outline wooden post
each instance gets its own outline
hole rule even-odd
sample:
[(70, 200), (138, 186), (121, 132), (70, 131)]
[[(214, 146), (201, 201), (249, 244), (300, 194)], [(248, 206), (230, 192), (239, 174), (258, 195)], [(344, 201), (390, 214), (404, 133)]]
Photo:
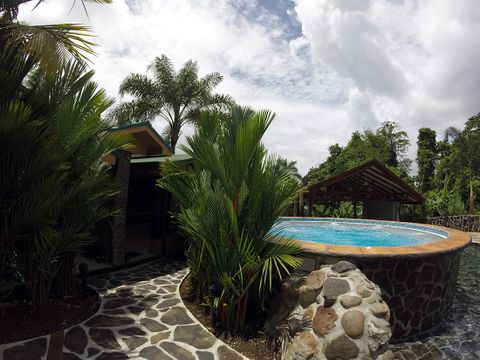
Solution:
[(314, 196), (309, 192), (308, 194), (307, 192), (308, 208), (308, 217), (312, 217), (313, 216), (312, 212), (312, 208), (314, 199), (313, 200)]
[(130, 153), (122, 150), (116, 152), (115, 174), (115, 178), (117, 178), (120, 184), (121, 188), (118, 194), (116, 194), (113, 201), (115, 209), (119, 209), (119, 213), (113, 216), (112, 221), (112, 236), (111, 261), (113, 265), (120, 265), (125, 263), (126, 243), (126, 236), (125, 231), (128, 193), (130, 173)]
[(299, 216), (301, 216), (301, 217), (305, 216), (304, 211), (304, 193), (301, 193), (299, 197)]

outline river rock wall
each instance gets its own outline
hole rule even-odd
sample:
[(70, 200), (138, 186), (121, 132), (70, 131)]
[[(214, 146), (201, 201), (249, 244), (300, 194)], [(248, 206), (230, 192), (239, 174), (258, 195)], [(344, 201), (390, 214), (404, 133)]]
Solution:
[(292, 276), (282, 286), (282, 291), (271, 308), (271, 313), (265, 325), (268, 332), (272, 335), (283, 339), (283, 360), (343, 360), (352, 359), (365, 360), (369, 359), (382, 360), (393, 359), (393, 354), (387, 349), (391, 333), (389, 321), (390, 313), (388, 305), (382, 300), (380, 288), (369, 280), (355, 265), (346, 261), (341, 261), (333, 265), (327, 265), (318, 270), (313, 271), (307, 276)]

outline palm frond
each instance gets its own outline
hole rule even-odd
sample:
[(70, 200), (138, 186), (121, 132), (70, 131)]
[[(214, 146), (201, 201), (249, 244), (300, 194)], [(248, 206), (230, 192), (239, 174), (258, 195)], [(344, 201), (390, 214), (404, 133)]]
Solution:
[[(300, 264), (298, 246), (287, 239), (282, 239), (273, 227), (278, 217), (283, 214), (299, 191), (299, 184), (291, 178), (287, 171), (275, 171), (275, 158), (269, 158), (261, 141), (263, 136), (274, 118), (274, 114), (268, 111), (255, 112), (250, 109), (236, 107), (226, 116), (213, 112), (200, 112), (195, 134), (187, 138), (187, 145), (181, 148), (194, 159), (194, 170), (189, 172), (179, 164), (168, 162), (162, 165), (162, 178), (158, 184), (171, 192), (181, 207), (177, 217), (180, 228), (190, 241), (188, 253), (188, 263), (200, 297), (217, 311), (226, 330), (233, 331), (242, 326), (249, 301), (250, 290), (254, 289), (263, 297), (273, 289), (274, 283), (281, 280)], [(215, 298), (209, 299), (208, 290), (211, 286), (222, 290)]]
[(70, 23), (49, 25), (29, 25), (13, 22), (0, 23), (0, 41), (9, 47), (14, 46), (21, 46), (23, 51), (33, 56), (37, 56), (41, 64), (47, 69), (54, 71), (59, 65), (72, 59), (82, 63), (89, 61), (89, 56), (96, 54), (93, 48), (95, 44), (89, 40), (92, 36), (89, 27), (79, 24)]

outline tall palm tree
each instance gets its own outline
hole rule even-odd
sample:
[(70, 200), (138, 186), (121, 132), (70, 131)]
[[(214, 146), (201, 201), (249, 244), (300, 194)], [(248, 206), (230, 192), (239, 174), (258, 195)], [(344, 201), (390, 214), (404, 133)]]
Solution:
[[(71, 23), (40, 25), (32, 25), (19, 22), (18, 17), (19, 6), (34, 0), (0, 0), (0, 50), (3, 52), (13, 48), (20, 48), (22, 52), (38, 59), (39, 63), (38, 65), (54, 73), (58, 66), (73, 59), (80, 63), (84, 63), (88, 60), (88, 56), (95, 54), (93, 48), (95, 44), (89, 40), (92, 36), (88, 27), (81, 24)], [(81, 0), (86, 12), (85, 2), (91, 2), (103, 4), (107, 4), (112, 2), (112, 0)], [(45, 0), (36, 0), (37, 3), (35, 7), (41, 4)]]
[(134, 100), (121, 103), (112, 111), (111, 115), (119, 124), (123, 124), (132, 122), (149, 121), (159, 116), (169, 124), (164, 132), (170, 143), (172, 150), (174, 151), (184, 125), (189, 122), (193, 122), (198, 116), (201, 110), (219, 110), (234, 103), (233, 99), (227, 95), (222, 95), (213, 93), (214, 88), (219, 85), (223, 78), (219, 73), (211, 73), (199, 79), (198, 70), (198, 63), (191, 60), (187, 61), (179, 71), (175, 71), (172, 62), (165, 54), (156, 58), (148, 68), (152, 73), (153, 77), (134, 73), (125, 78), (120, 87), (119, 91), (122, 96), (126, 94), (133, 96)]
[[(199, 297), (217, 311), (224, 330), (234, 331), (242, 327), (248, 308), (252, 306), (252, 298), (261, 298), (272, 290), (272, 283), (288, 274), (290, 270), (300, 264), (300, 260), (295, 256), (299, 250), (297, 246), (279, 236), (273, 242), (273, 228), (279, 216), (283, 215), (299, 191), (299, 184), (284, 170), (275, 168), (276, 160), (268, 155), (261, 141), (273, 118), (273, 114), (267, 111), (252, 111), (236, 107), (226, 116), (202, 111), (197, 121), (196, 134), (187, 138), (188, 147), (181, 148), (194, 159), (194, 172), (188, 172), (175, 162), (167, 162), (163, 167), (160, 185), (172, 193), (181, 207), (177, 217), (181, 228), (190, 240), (188, 259), (192, 277), (197, 287)], [(212, 296), (208, 290), (212, 287), (220, 291)]]
[(282, 158), (278, 158), (275, 165), (276, 165), (276, 171), (289, 173), (288, 174), (294, 179), (299, 182), (301, 182), (302, 178), (298, 171), (298, 169), (296, 166), (296, 161), (289, 161), (286, 159)]

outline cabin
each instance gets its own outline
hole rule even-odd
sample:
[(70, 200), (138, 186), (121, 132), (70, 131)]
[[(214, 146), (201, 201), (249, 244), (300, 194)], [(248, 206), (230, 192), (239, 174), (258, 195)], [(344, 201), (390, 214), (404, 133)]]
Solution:
[(171, 195), (156, 185), (157, 181), (161, 177), (160, 166), (165, 161), (179, 161), (187, 167), (192, 166), (192, 160), (187, 154), (174, 154), (167, 143), (152, 126), (149, 122), (140, 122), (111, 129), (109, 136), (128, 136), (131, 143), (125, 148), (107, 155), (102, 159), (111, 166), (112, 177), (120, 183), (120, 191), (114, 198), (112, 206), (119, 212), (110, 219), (97, 225), (94, 231), (96, 239), (92, 252), (97, 261), (105, 262), (105, 266), (118, 265), (155, 256), (172, 254), (183, 251), (184, 247), (182, 240), (172, 234), (169, 230), (171, 225), (170, 218)]

